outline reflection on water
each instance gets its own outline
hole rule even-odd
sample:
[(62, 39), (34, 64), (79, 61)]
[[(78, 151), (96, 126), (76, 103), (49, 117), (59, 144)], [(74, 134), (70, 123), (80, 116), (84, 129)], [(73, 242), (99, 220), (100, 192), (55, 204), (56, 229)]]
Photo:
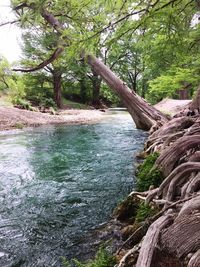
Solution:
[(133, 188), (133, 163), (134, 155), (142, 146), (145, 135), (142, 131), (134, 129), (131, 118), (127, 115), (118, 114), (107, 117), (105, 121), (94, 125), (68, 126), (49, 126), (26, 130), (19, 133), (7, 134), (0, 136), (0, 247), (0, 266), (60, 266), (60, 256), (81, 258), (83, 253), (89, 253), (91, 245), (87, 243), (87, 234), (104, 222), (109, 219), (112, 210), (118, 201), (122, 199)]

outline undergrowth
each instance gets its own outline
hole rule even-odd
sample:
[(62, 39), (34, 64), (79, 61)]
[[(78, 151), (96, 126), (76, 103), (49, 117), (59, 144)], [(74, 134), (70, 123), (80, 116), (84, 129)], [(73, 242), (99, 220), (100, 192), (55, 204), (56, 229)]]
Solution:
[(153, 187), (158, 187), (161, 183), (163, 179), (163, 177), (161, 171), (156, 168), (153, 168), (155, 162), (159, 155), (159, 153), (155, 152), (157, 153), (153, 153), (146, 157), (146, 158), (143, 163), (138, 166), (137, 173), (136, 172), (137, 180), (137, 190), (140, 191), (144, 191), (148, 190), (151, 185), (155, 186)]
[(109, 253), (102, 247), (101, 246), (97, 253), (94, 259), (89, 261), (85, 263), (82, 263), (76, 259), (74, 259), (73, 258), (72, 263), (69, 263), (64, 257), (63, 262), (64, 267), (100, 267), (114, 267), (116, 263), (116, 260), (114, 256)]

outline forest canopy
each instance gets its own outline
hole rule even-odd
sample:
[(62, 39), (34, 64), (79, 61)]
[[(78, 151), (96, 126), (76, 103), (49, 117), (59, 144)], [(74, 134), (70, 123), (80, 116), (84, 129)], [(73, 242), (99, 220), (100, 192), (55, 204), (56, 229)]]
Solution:
[(200, 65), (199, 48), (200, 36), (199, 17), (200, 1), (158, 0), (131, 1), (121, 0), (113, 1), (61, 0), (57, 1), (41, 0), (12, 0), (12, 8), (16, 15), (16, 22), (22, 30), (22, 48), (23, 54), (22, 59), (13, 66), (9, 66), (7, 60), (1, 57), (0, 68), (0, 92), (9, 92), (12, 100), (15, 104), (28, 100), (31, 105), (54, 105), (61, 107), (70, 100), (99, 107), (103, 105), (120, 105), (120, 99), (109, 89), (100, 76), (87, 65), (83, 55), (89, 53), (94, 55), (107, 65), (134, 91), (151, 102), (155, 103), (166, 97), (179, 98), (191, 98), (200, 82)]

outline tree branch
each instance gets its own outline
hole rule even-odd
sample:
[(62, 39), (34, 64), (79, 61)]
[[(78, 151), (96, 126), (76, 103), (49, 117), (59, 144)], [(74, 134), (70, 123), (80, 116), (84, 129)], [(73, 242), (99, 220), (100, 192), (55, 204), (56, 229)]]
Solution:
[(60, 47), (61, 48), (57, 48), (51, 56), (50, 58), (44, 61), (35, 67), (28, 69), (11, 69), (14, 71), (18, 71), (26, 73), (31, 72), (37, 71), (45, 67), (49, 64), (51, 63), (59, 57), (62, 52), (63, 52), (64, 48)]
[(0, 24), (0, 28), (2, 26), (5, 26), (9, 24), (13, 24), (17, 22), (20, 22), (19, 18), (18, 20), (16, 20), (5, 22)]

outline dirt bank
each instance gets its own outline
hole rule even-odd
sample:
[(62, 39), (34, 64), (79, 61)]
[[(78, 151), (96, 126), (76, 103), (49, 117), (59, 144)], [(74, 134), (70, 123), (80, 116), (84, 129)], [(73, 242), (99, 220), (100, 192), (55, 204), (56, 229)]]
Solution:
[(33, 126), (37, 126), (47, 124), (79, 124), (93, 122), (97, 121), (103, 118), (103, 112), (96, 110), (65, 110), (59, 111), (58, 115), (52, 115), (44, 113), (30, 111), (19, 109), (12, 107), (0, 107), (0, 130), (8, 130), (13, 128), (17, 128)]
[[(98, 110), (78, 110), (74, 109), (66, 110), (62, 110), (58, 112), (58, 115), (51, 115), (46, 113), (36, 112), (9, 107), (1, 106), (0, 109), (0, 130), (7, 130), (15, 128), (44, 125), (45, 124), (76, 124), (89, 123), (97, 121), (103, 118), (104, 113)], [(172, 115), (178, 112), (182, 108), (192, 101), (188, 100), (181, 100), (165, 99), (155, 105), (156, 108), (164, 112), (169, 113)]]
[(165, 98), (167, 99), (164, 99), (155, 105), (154, 106), (154, 107), (163, 112), (173, 116), (175, 114), (179, 112), (180, 111), (192, 101), (190, 100), (180, 100)]

